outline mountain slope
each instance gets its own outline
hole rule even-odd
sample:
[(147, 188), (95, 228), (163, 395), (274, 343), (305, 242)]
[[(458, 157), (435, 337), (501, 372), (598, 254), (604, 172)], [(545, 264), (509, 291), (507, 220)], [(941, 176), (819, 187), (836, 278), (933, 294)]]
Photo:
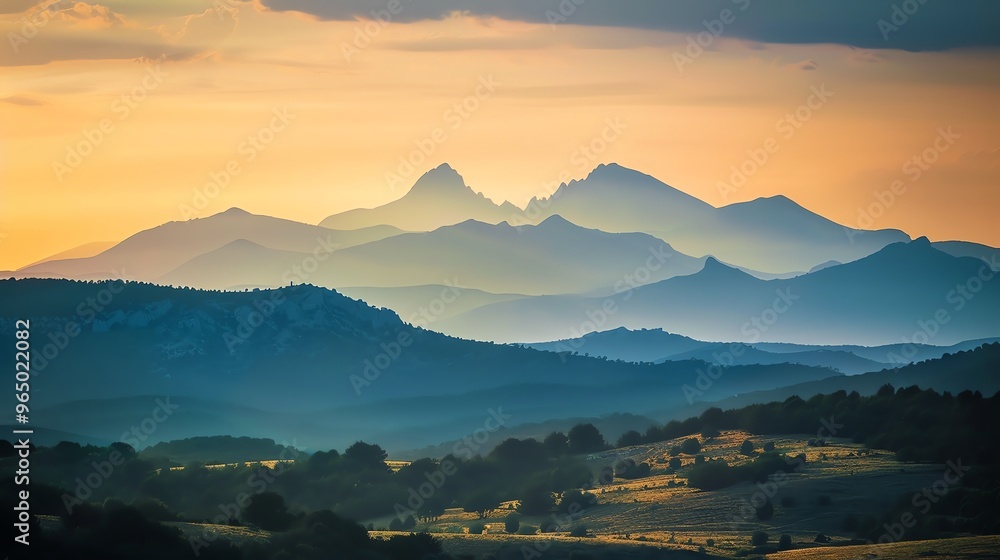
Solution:
[[(535, 422), (553, 418), (641, 410), (687, 402), (680, 387), (696, 378), (705, 364), (697, 361), (636, 365), (456, 339), (404, 324), (394, 312), (370, 307), (332, 291), (303, 284), (271, 291), (221, 292), (173, 288), (133, 282), (80, 282), (60, 280), (1, 280), (0, 285), (0, 337), (11, 339), (16, 319), (29, 319), (32, 331), (32, 402), (45, 412), (32, 417), (37, 426), (109, 439), (146, 417), (160, 399), (179, 407), (155, 437), (169, 439), (223, 433), (280, 439), (291, 431), (321, 442), (371, 436), (394, 430), (393, 441), (417, 446), (421, 427), (448, 426), (434, 437), (457, 438), (481, 426), (489, 408), (512, 411), (512, 423)], [(719, 385), (732, 393), (769, 388), (836, 374), (830, 369), (786, 365), (729, 367)], [(14, 345), (3, 345), (0, 358), (13, 361)]]
[(777, 196), (715, 208), (651, 177), (615, 164), (601, 165), (584, 179), (564, 184), (547, 199), (531, 201), (528, 206), (530, 221), (558, 214), (575, 223), (611, 232), (640, 231), (659, 237), (686, 254), (712, 254), (721, 260), (752, 269), (775, 273), (810, 269), (829, 260), (848, 262), (868, 255), (891, 243), (910, 240), (907, 235), (897, 230), (867, 231), (863, 233), (837, 224), (802, 207), (785, 197)]
[(17, 270), (18, 277), (54, 276), (81, 279), (121, 278), (154, 281), (195, 257), (242, 239), (276, 250), (312, 253), (316, 251), (327, 252), (400, 234), (401, 230), (388, 226), (349, 231), (338, 231), (273, 217), (251, 214), (237, 208), (233, 208), (210, 217), (178, 222), (170, 222), (135, 234), (125, 240), (93, 257), (50, 261)]
[(295, 274), (310, 255), (278, 252), (242, 242), (227, 246), (196, 258), (163, 277), (164, 282), (210, 288), (225, 288), (268, 281), (264, 286), (281, 286), (293, 281), (305, 281), (327, 287), (354, 286), (369, 288), (408, 288), (414, 286), (448, 284), (495, 294), (512, 293), (534, 295), (549, 293), (580, 293), (598, 290), (609, 293), (641, 272), (640, 280), (653, 281), (693, 272), (701, 267), (701, 260), (677, 253), (659, 239), (643, 234), (613, 234), (581, 228), (555, 215), (539, 225), (514, 228), (505, 223), (494, 225), (470, 221), (424, 233), (403, 234), (344, 249), (316, 262), (302, 274)]
[[(535, 298), (487, 305), (440, 323), (441, 330), (487, 340), (529, 342), (573, 338), (594, 330), (659, 328), (703, 340), (729, 340), (749, 343), (776, 341), (809, 344), (849, 344), (872, 345), (912, 342), (944, 345), (1000, 335), (996, 316), (1000, 306), (1000, 282), (979, 280), (996, 276), (980, 259), (953, 257), (933, 248), (925, 238), (913, 242), (894, 244), (860, 260), (788, 279), (763, 281), (709, 259), (701, 272), (656, 282), (609, 298)], [(614, 313), (597, 314), (609, 301)]]

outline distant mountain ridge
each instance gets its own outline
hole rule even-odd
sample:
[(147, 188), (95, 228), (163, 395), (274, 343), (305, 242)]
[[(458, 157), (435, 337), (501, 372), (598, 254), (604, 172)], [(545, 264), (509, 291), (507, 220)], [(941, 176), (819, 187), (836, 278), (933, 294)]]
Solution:
[[(577, 337), (594, 330), (659, 328), (703, 340), (728, 340), (742, 342), (793, 342), (803, 344), (849, 344), (874, 345), (916, 340), (944, 345), (999, 335), (996, 313), (1000, 306), (1000, 282), (982, 281), (978, 278), (998, 276), (981, 259), (954, 257), (932, 247), (925, 237), (912, 242), (893, 244), (866, 258), (792, 278), (764, 281), (708, 258), (702, 271), (652, 283), (613, 299), (615, 313), (595, 316), (606, 300), (568, 296), (540, 297), (493, 303), (440, 322), (442, 332), (461, 332), (474, 338), (507, 342), (538, 342)], [(965, 286), (971, 282), (977, 289), (973, 295)]]
[(320, 226), (336, 229), (357, 229), (376, 225), (389, 224), (408, 231), (428, 231), (470, 220), (496, 225), (520, 214), (520, 209), (508, 202), (497, 204), (468, 187), (460, 175), (449, 164), (442, 164), (420, 177), (402, 198), (373, 209), (356, 209), (332, 215), (321, 221)]
[[(343, 446), (343, 438), (371, 438), (405, 449), (466, 435), (479, 426), (488, 409), (500, 407), (517, 423), (654, 408), (686, 402), (682, 390), (705, 364), (699, 361), (638, 365), (458, 339), (407, 325), (392, 311), (374, 308), (330, 290), (307, 285), (242, 292), (221, 292), (166, 287), (134, 282), (84, 282), (60, 280), (0, 280), (0, 336), (12, 336), (15, 319), (29, 318), (38, 354), (32, 353), (32, 400), (39, 404), (34, 418), (39, 427), (103, 440), (120, 437), (122, 430), (145, 417), (161, 401), (173, 411), (147, 445), (166, 439), (227, 434), (277, 438), (290, 430), (314, 444)], [(741, 366), (728, 369), (718, 388), (731, 393), (780, 387), (792, 382), (823, 379), (837, 373), (825, 368), (781, 364), (777, 366)], [(13, 344), (0, 348), (0, 358), (14, 360)], [(81, 303), (99, 298), (106, 304), (81, 311)]]

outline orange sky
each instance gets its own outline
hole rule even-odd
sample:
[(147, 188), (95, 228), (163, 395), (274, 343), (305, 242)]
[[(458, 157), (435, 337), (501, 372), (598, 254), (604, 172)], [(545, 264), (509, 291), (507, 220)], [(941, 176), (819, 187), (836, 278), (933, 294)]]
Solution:
[[(614, 161), (650, 174), (716, 206), (780, 193), (846, 226), (893, 227), (937, 240), (958, 238), (1000, 246), (995, 216), (1000, 205), (1000, 121), (995, 117), (1000, 91), (1000, 60), (992, 49), (915, 53), (886, 49), (866, 50), (840, 45), (753, 44), (723, 36), (679, 71), (673, 55), (685, 49), (687, 35), (653, 30), (537, 24), (458, 15), (439, 21), (378, 25), (355, 22), (322, 21), (296, 12), (272, 12), (259, 5), (184, 0), (162, 7), (155, 3), (113, 4), (114, 9), (65, 1), (48, 10), (17, 0), (28, 11), (0, 15), (0, 33), (10, 44), (0, 45), (0, 270), (14, 268), (90, 241), (114, 241), (163, 222), (213, 214), (232, 207), (313, 223), (337, 211), (382, 204), (400, 197), (421, 172), (449, 161), (475, 190), (522, 205), (562, 174), (580, 178), (599, 163)], [(767, 144), (773, 151), (742, 186), (720, 189), (733, 172)], [(385, 179), (421, 142), (430, 154), (395, 186)], [(622, 133), (600, 153), (585, 154), (580, 148), (601, 135), (609, 120), (621, 123)], [(906, 189), (880, 212), (877, 192), (900, 180)], [(212, 174), (229, 184), (214, 194), (204, 190)], [(812, 97), (814, 88), (833, 92), (825, 101)], [(933, 148), (942, 129), (953, 134)], [(344, 45), (363, 45), (346, 58)], [(430, 139), (436, 128), (444, 129), (444, 139)], [(935, 162), (910, 161), (923, 153)]]

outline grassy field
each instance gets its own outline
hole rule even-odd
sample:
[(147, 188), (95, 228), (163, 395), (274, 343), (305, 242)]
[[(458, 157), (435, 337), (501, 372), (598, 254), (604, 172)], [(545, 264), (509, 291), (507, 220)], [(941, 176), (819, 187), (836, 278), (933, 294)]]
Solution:
[[(753, 460), (739, 453), (740, 444), (749, 437), (759, 448), (766, 440), (775, 443), (775, 451), (793, 456), (804, 452), (808, 461), (799, 469), (790, 471), (784, 484), (759, 485), (744, 483), (724, 489), (708, 492), (686, 487), (686, 472), (695, 459), (682, 454), (682, 467), (675, 473), (668, 472), (669, 449), (687, 438), (609, 451), (588, 457), (588, 461), (595, 470), (621, 459), (648, 462), (653, 468), (652, 476), (630, 481), (615, 479), (614, 483), (592, 490), (598, 502), (581, 514), (576, 522), (588, 528), (593, 543), (675, 547), (681, 550), (694, 550), (703, 545), (708, 553), (729, 557), (750, 547), (750, 535), (757, 530), (768, 532), (773, 545), (781, 534), (789, 534), (796, 546), (813, 546), (818, 532), (831, 538), (831, 545), (843, 544), (856, 536), (841, 529), (847, 515), (881, 514), (892, 506), (900, 495), (916, 492), (942, 476), (943, 466), (902, 464), (889, 452), (868, 450), (846, 440), (829, 439), (826, 447), (811, 447), (803, 436), (757, 437), (733, 430), (703, 443), (702, 454), (709, 458), (723, 458), (732, 466)], [(477, 551), (488, 547), (478, 542), (500, 543), (515, 537), (503, 534), (503, 519), (516, 504), (506, 504), (481, 521), (487, 525), (487, 535), (462, 535), (469, 525), (479, 521), (476, 515), (453, 508), (434, 523), (418, 524), (416, 530), (442, 534), (456, 551), (464, 550), (455, 542), (470, 541)], [(775, 507), (774, 517), (764, 522), (755, 519), (750, 503), (757, 492), (768, 495)], [(537, 527), (545, 517), (522, 517), (521, 524)], [(387, 526), (387, 520), (375, 520), (375, 527)], [(545, 536), (518, 536), (517, 539), (549, 538)], [(564, 531), (559, 538), (568, 538)]]
[(870, 545), (816, 548), (805, 550), (787, 551), (767, 556), (775, 560), (853, 560), (857, 559), (898, 560), (909, 560), (919, 558), (933, 558), (937, 560), (976, 560), (1000, 558), (1000, 536), (985, 536), (923, 541), (893, 543), (878, 545)]

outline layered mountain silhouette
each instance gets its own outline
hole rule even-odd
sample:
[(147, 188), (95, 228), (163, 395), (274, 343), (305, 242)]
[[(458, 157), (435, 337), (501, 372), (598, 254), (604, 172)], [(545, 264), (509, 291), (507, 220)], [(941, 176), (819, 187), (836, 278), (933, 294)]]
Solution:
[(992, 338), (968, 341), (948, 346), (938, 346), (927, 344), (898, 344), (875, 346), (841, 345), (837, 346), (782, 343), (757, 343), (753, 345), (735, 342), (706, 342), (656, 329), (633, 330), (618, 328), (607, 331), (590, 333), (580, 338), (528, 344), (532, 348), (561, 353), (573, 353), (634, 362), (680, 361), (694, 359), (709, 363), (733, 365), (793, 363), (826, 367), (849, 375), (895, 368), (910, 363), (940, 358), (944, 355), (974, 349), (985, 344), (997, 342), (1000, 338)]
[(641, 268), (649, 271), (642, 279), (649, 282), (700, 270), (703, 261), (677, 252), (660, 239), (644, 234), (611, 234), (579, 227), (556, 215), (537, 225), (515, 228), (504, 222), (494, 225), (470, 220), (426, 233), (401, 234), (340, 250), (318, 262), (311, 270), (298, 272), (311, 258), (310, 254), (274, 250), (241, 239), (190, 260), (161, 278), (162, 283), (217, 289), (227, 289), (244, 285), (275, 287), (296, 279), (324, 286), (404, 287), (446, 283), (494, 293), (512, 292), (533, 295), (588, 292), (598, 290), (611, 291), (617, 283)]
[(275, 250), (310, 253), (332, 251), (400, 234), (400, 229), (383, 225), (351, 231), (338, 231), (288, 220), (252, 214), (237, 208), (232, 208), (207, 218), (170, 222), (138, 233), (94, 256), (86, 258), (48, 260), (16, 271), (18, 277), (54, 277), (84, 279), (124, 278), (151, 281), (156, 281), (193, 258), (241, 240), (252, 242)]
[[(293, 427), (315, 443), (344, 445), (335, 437), (370, 438), (392, 430), (396, 441), (422, 446), (469, 433), (481, 425), (490, 407), (511, 414), (511, 424), (632, 409), (637, 411), (686, 402), (681, 386), (692, 381), (706, 364), (695, 361), (660, 364), (630, 364), (457, 339), (407, 325), (392, 311), (371, 307), (327, 289), (304, 285), (271, 290), (220, 292), (166, 287), (134, 282), (84, 282), (46, 279), (0, 280), (0, 335), (10, 336), (16, 318), (30, 317), (37, 357), (33, 354), (32, 398), (48, 407), (32, 419), (41, 428), (112, 439), (149, 412), (158, 399), (170, 399), (181, 408), (148, 443), (214, 433), (275, 437)], [(733, 367), (719, 384), (731, 392), (781, 387), (791, 381), (818, 380), (838, 373), (828, 369), (794, 365)], [(0, 356), (13, 361), (14, 345), (5, 345)], [(81, 312), (81, 302), (104, 301)], [(350, 434), (339, 429), (350, 423)]]
[[(338, 289), (400, 313), (405, 319), (453, 336), (499, 342), (535, 342), (575, 338), (620, 327), (662, 329), (698, 339), (749, 343), (778, 342), (877, 345), (924, 337), (933, 346), (998, 335), (990, 316), (997, 307), (997, 283), (990, 281), (1000, 250), (959, 240), (932, 244), (893, 230), (861, 232), (844, 228), (780, 196), (716, 208), (644, 174), (613, 164), (599, 166), (585, 179), (564, 184), (548, 198), (532, 200), (522, 212), (509, 204), (498, 205), (471, 190), (446, 163), (425, 174), (402, 199), (382, 207), (339, 214), (316, 226), (232, 209), (206, 218), (164, 224), (136, 234), (93, 256), (76, 258), (57, 255), (7, 275), (17, 277), (96, 279), (121, 277), (174, 286), (228, 290), (309, 284)], [(935, 330), (930, 322), (940, 310), (947, 321)], [(88, 245), (67, 255), (84, 255), (101, 248)], [(445, 289), (458, 294), (445, 305), (439, 299)], [(862, 362), (844, 366), (848, 372), (871, 365)], [(437, 305), (430, 317), (423, 309)], [(646, 356), (651, 362), (668, 356)]]
[(772, 273), (803, 272), (830, 260), (847, 262), (866, 256), (891, 243), (910, 240), (909, 236), (898, 230), (863, 231), (844, 227), (802, 207), (784, 196), (776, 196), (717, 208), (645, 174), (614, 164), (600, 165), (584, 179), (563, 184), (547, 198), (533, 198), (523, 210), (507, 202), (498, 205), (466, 186), (461, 176), (445, 163), (422, 176), (402, 199), (376, 208), (353, 210), (328, 217), (319, 225), (340, 229), (352, 229), (387, 224), (409, 231), (428, 231), (470, 219), (494, 225), (505, 221), (514, 225), (537, 224), (556, 214), (580, 226), (613, 233), (644, 232), (664, 240), (688, 255), (713, 255), (734, 265)]
[(715, 208), (652, 177), (616, 164), (601, 165), (584, 179), (563, 185), (548, 198), (530, 202), (527, 209), (539, 208), (539, 219), (556, 213), (575, 223), (612, 232), (641, 231), (667, 240), (680, 251), (696, 255), (710, 254), (732, 264), (769, 272), (806, 271), (828, 260), (847, 262), (866, 256), (890, 243), (910, 240), (906, 234), (897, 230), (860, 231), (844, 227), (805, 209), (783, 195)]
[(373, 209), (355, 209), (330, 216), (321, 222), (321, 226), (336, 229), (356, 229), (385, 224), (389, 224), (408, 231), (428, 231), (469, 220), (492, 224), (508, 221), (520, 214), (520, 209), (508, 202), (497, 204), (468, 187), (461, 176), (447, 164), (442, 164), (421, 176), (403, 198)]
[(462, 332), (471, 337), (491, 340), (531, 342), (575, 338), (587, 332), (617, 328), (660, 328), (705, 340), (796, 342), (806, 344), (886, 344), (912, 341), (942, 345), (997, 335), (996, 310), (1000, 308), (1000, 283), (988, 281), (995, 273), (980, 259), (951, 256), (932, 247), (925, 237), (912, 242), (893, 244), (863, 259), (792, 278), (764, 281), (710, 259), (698, 273), (653, 283), (611, 298), (616, 312), (602, 313), (609, 299), (566, 296), (524, 299), (487, 305), (440, 323), (443, 332)]

